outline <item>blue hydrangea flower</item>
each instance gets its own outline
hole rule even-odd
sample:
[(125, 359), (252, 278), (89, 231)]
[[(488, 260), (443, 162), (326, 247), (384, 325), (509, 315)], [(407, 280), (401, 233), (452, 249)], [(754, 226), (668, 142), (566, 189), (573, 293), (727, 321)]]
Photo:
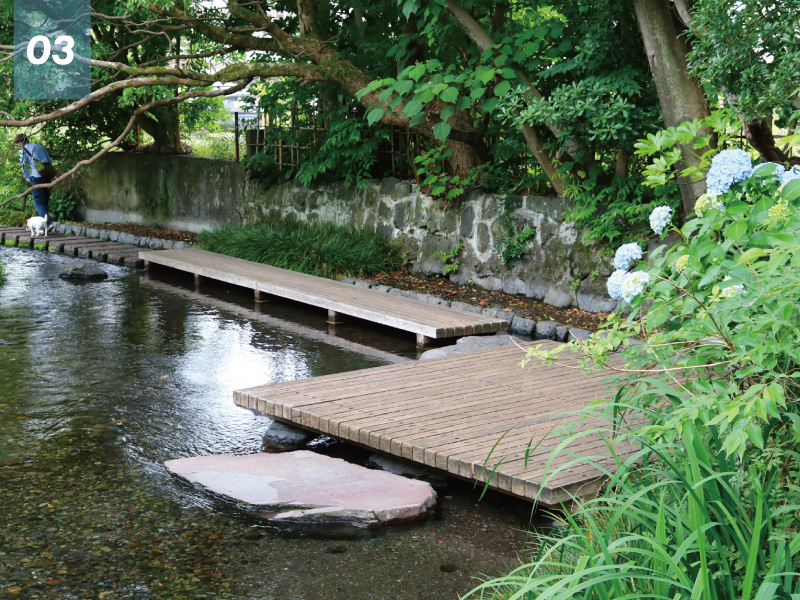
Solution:
[(609, 296), (613, 299), (618, 300), (622, 300), (622, 286), (624, 278), (627, 273), (623, 270), (617, 270), (607, 279), (607, 289)]
[(786, 171), (781, 174), (781, 188), (787, 185), (792, 180), (800, 179), (800, 165), (795, 165), (790, 169)]
[(672, 213), (672, 209), (668, 206), (659, 206), (652, 211), (649, 218), (650, 225), (653, 231), (659, 236), (661, 236), (670, 220)]
[(616, 252), (613, 263), (616, 270), (621, 270), (626, 271), (630, 268), (634, 261), (640, 259), (642, 256), (642, 250), (637, 243), (630, 243), (620, 246)]
[(719, 195), (726, 193), (731, 186), (750, 177), (753, 171), (751, 158), (745, 150), (729, 149), (721, 152), (714, 157), (706, 178), (706, 182), (709, 192)]
[(622, 298), (625, 302), (631, 303), (635, 297), (642, 293), (646, 284), (650, 281), (650, 275), (642, 271), (636, 271), (638, 272), (626, 273), (623, 280), (621, 292)]

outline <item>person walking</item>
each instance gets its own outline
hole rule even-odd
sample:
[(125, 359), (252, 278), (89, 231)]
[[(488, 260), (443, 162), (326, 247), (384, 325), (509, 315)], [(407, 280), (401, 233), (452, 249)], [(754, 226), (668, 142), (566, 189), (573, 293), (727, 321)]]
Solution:
[[(23, 177), (32, 185), (51, 182), (55, 173), (51, 158), (44, 147), (40, 144), (30, 142), (26, 134), (18, 134), (13, 141), (19, 148), (20, 163)], [(49, 214), (49, 206), (50, 188), (40, 188), (32, 191), (34, 207), (40, 217), (47, 217), (47, 231), (51, 230), (55, 225)]]

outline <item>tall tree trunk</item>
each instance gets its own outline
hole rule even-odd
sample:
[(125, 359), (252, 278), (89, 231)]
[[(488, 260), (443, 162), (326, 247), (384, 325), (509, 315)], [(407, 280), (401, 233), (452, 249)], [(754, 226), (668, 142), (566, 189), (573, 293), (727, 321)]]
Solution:
[(152, 154), (184, 154), (185, 150), (182, 145), (180, 134), (180, 120), (177, 106), (163, 106), (152, 110), (153, 116), (143, 113), (137, 117), (137, 123), (154, 139), (148, 150)]
[(745, 122), (744, 132), (748, 141), (759, 153), (766, 161), (774, 162), (782, 164), (794, 162), (781, 148), (777, 147), (775, 138), (772, 132), (772, 124), (771, 119), (754, 118), (748, 122)]
[[(676, 29), (667, 0), (634, 0), (634, 7), (657, 91), (665, 122), (668, 127), (676, 126), (685, 121), (707, 117), (709, 113), (703, 90), (695, 78), (689, 75), (687, 57), (687, 47)], [(679, 178), (684, 216), (690, 214), (694, 207), (695, 200), (706, 190), (705, 181), (695, 182)], [(689, 148), (682, 148), (684, 161), (689, 164), (698, 164), (699, 160)]]

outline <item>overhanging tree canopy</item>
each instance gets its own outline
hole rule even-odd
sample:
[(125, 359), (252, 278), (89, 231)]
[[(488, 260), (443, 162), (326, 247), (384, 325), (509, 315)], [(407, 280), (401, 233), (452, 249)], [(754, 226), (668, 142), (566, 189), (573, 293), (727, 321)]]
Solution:
[[(230, 0), (226, 2), (154, 0), (136, 1), (125, 4), (93, 1), (93, 91), (90, 97), (67, 104), (16, 102), (7, 97), (3, 126), (25, 127), (85, 116), (106, 121), (96, 134), (111, 141), (101, 152), (121, 144), (136, 121), (153, 133), (162, 151), (180, 151), (174, 107), (185, 100), (232, 93), (258, 78), (291, 77), (298, 84), (330, 84), (358, 100), (367, 123), (381, 123), (415, 131), (443, 150), (429, 155), (446, 158), (449, 176), (461, 182), (487, 161), (501, 159), (495, 141), (516, 136), (524, 142), (557, 193), (592, 193), (616, 184), (636, 174), (633, 141), (663, 126), (705, 116), (720, 90), (733, 99), (751, 97), (734, 86), (753, 87), (754, 77), (722, 77), (736, 68), (717, 56), (714, 69), (696, 68), (706, 88), (690, 72), (688, 61), (703, 65), (724, 40), (716, 32), (739, 31), (750, 21), (724, 26), (718, 3), (657, 0), (585, 3), (576, 1), (396, 0), (339, 3), (310, 0)], [(746, 104), (741, 113), (747, 126), (771, 120), (775, 103), (797, 102), (797, 91), (782, 90), (766, 102)], [(786, 24), (781, 16), (773, 25), (784, 33), (768, 47), (774, 57), (798, 52), (797, 22)], [(758, 15), (757, 3), (726, 3), (729, 18), (741, 6)], [(742, 35), (736, 40), (742, 56), (760, 40)], [(688, 211), (701, 188), (686, 186), (683, 207)], [(751, 55), (754, 68), (768, 63), (764, 52)], [(787, 67), (772, 69), (788, 83)], [(782, 4), (791, 13), (794, 1)], [(75, 166), (93, 161), (99, 153)]]

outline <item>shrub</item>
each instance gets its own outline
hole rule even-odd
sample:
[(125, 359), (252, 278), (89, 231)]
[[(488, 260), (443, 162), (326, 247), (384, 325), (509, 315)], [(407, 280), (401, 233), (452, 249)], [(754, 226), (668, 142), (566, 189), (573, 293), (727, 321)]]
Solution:
[[(604, 365), (611, 350), (621, 349), (626, 368), (617, 370), (619, 391), (615, 401), (595, 409), (614, 424), (610, 432), (644, 446), (638, 464), (632, 459), (622, 464), (599, 499), (580, 504), (559, 535), (541, 537), (542, 548), (533, 562), (476, 590), (505, 598), (614, 598), (633, 597), (734, 599), (792, 598), (800, 592), (797, 555), (800, 547), (796, 516), (800, 499), (797, 462), (800, 437), (800, 348), (800, 167), (770, 164), (752, 165), (747, 152), (729, 150), (703, 155), (710, 192), (698, 198), (694, 216), (679, 228), (672, 224), (670, 207), (658, 207), (649, 216), (653, 232), (669, 239), (644, 258), (637, 244), (624, 244), (617, 252), (608, 292), (631, 311), (611, 314), (605, 331), (592, 337), (587, 344), (566, 348), (586, 351), (585, 366)], [(678, 161), (656, 159), (648, 169), (650, 183), (659, 184), (672, 177)], [(528, 359), (558, 360), (559, 351), (530, 351)], [(704, 149), (704, 140), (693, 145)]]
[(1, 263), (0, 264), (0, 285), (1, 285), (7, 281), (7, 275), (6, 268), (5, 264)]
[(201, 248), (223, 254), (322, 277), (335, 278), (340, 275), (368, 277), (378, 273), (394, 270), (399, 265), (400, 255), (398, 249), (374, 231), (322, 222), (308, 223), (291, 218), (271, 220), (259, 226), (229, 226), (213, 231), (200, 233), (198, 242)]

